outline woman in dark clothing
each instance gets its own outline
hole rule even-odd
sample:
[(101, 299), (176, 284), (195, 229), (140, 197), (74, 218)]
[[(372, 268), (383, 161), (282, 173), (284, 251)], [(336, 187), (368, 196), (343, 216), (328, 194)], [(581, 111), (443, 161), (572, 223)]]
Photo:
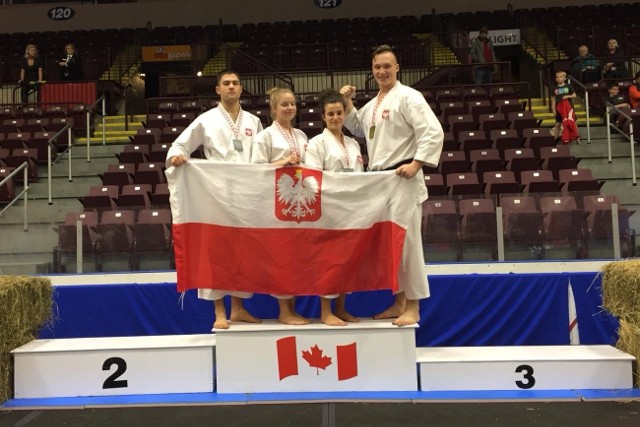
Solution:
[(626, 67), (625, 62), (624, 54), (620, 48), (615, 37), (608, 40), (608, 51), (606, 59), (604, 60), (603, 73), (603, 79), (629, 78), (629, 74)]
[(20, 61), (20, 78), (18, 82), (21, 86), (21, 100), (24, 105), (28, 102), (28, 94), (31, 89), (39, 90), (39, 85), (44, 82), (43, 79), (43, 73), (44, 63), (38, 55), (36, 45), (30, 44), (26, 46), (24, 58)]

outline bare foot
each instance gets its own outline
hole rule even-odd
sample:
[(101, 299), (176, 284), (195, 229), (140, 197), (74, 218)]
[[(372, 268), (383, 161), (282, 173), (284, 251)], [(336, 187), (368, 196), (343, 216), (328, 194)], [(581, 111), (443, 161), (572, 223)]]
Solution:
[(214, 329), (229, 329), (229, 323), (225, 316), (225, 318), (220, 318), (216, 317), (213, 326)]
[(335, 312), (335, 316), (336, 316), (342, 320), (347, 322), (351, 322), (355, 323), (360, 321), (360, 319), (359, 318), (352, 315), (345, 310), (336, 309)]
[(303, 325), (311, 323), (311, 320), (298, 315), (292, 314), (281, 314), (278, 318), (278, 322), (288, 325)]
[(412, 325), (420, 321), (419, 308), (419, 300), (407, 300), (406, 309), (392, 323), (397, 326), (405, 326)]
[(384, 319), (395, 318), (399, 316), (404, 312), (405, 308), (404, 304), (401, 304), (396, 301), (395, 303), (384, 311), (380, 313), (373, 316), (373, 319), (379, 320), (380, 319)]
[(321, 316), (321, 322), (329, 326), (347, 326), (347, 323), (335, 315), (331, 313), (324, 315)]
[(239, 309), (236, 308), (231, 310), (230, 320), (233, 322), (259, 323), (261, 323), (261, 319), (258, 318), (250, 314), (247, 310), (243, 308)]

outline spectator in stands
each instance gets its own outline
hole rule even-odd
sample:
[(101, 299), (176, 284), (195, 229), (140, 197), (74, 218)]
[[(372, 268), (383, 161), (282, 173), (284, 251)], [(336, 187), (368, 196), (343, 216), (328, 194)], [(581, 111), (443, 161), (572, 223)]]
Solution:
[[(571, 85), (566, 83), (567, 75), (565, 71), (559, 71), (555, 73), (556, 86), (553, 89), (553, 96), (551, 99), (552, 112), (554, 110), (556, 122), (553, 130), (553, 134), (557, 142), (559, 142), (561, 138), (561, 127), (565, 118), (557, 109), (562, 101), (567, 100), (570, 106), (571, 110), (573, 110), (573, 106), (572, 99), (577, 97), (574, 89)], [(579, 137), (577, 141), (579, 144)]]
[(82, 67), (79, 55), (77, 53), (74, 44), (70, 43), (65, 45), (65, 57), (61, 59), (58, 64), (60, 68), (60, 79), (66, 81), (76, 81), (83, 80), (83, 76)]
[[(293, 128), (293, 124), (297, 111), (295, 95), (290, 89), (286, 88), (275, 87), (268, 91), (271, 114), (274, 122), (256, 136), (250, 162), (263, 164), (267, 163), (279, 166), (291, 166), (303, 163), (308, 142), (306, 135), (301, 130)], [(310, 323), (310, 320), (298, 314), (295, 309), (295, 299), (289, 295), (274, 296), (278, 299), (279, 311), (278, 321), (284, 324), (295, 325), (302, 325)]]
[(472, 62), (476, 64), (485, 64), (476, 67), (474, 71), (475, 80), (475, 84), (487, 84), (492, 82), (492, 75), (494, 71), (494, 65), (485, 65), (496, 61), (496, 57), (492, 42), (488, 35), (488, 30), (484, 27), (479, 30), (479, 35), (472, 41), (470, 54)]
[(603, 78), (607, 79), (629, 78), (629, 74), (626, 67), (625, 62), (624, 54), (615, 38), (611, 38), (608, 42), (608, 51), (603, 67)]
[(582, 44), (578, 49), (578, 55), (573, 60), (571, 65), (572, 75), (576, 77), (584, 84), (598, 81), (600, 78), (600, 73), (598, 63), (596, 59), (589, 51), (587, 45)]
[(640, 108), (640, 71), (637, 71), (634, 77), (633, 84), (629, 88), (629, 101), (632, 108)]
[(44, 64), (43, 59), (39, 57), (37, 47), (33, 44), (26, 45), (24, 57), (20, 62), (20, 75), (18, 83), (21, 85), (21, 100), (22, 104), (27, 104), (29, 92), (33, 90), (38, 93), (40, 84), (44, 83), (43, 76)]
[(398, 279), (399, 283), (399, 291), (396, 295), (394, 304), (373, 318), (397, 318), (392, 322), (400, 327), (418, 322), (420, 318), (419, 307), (419, 300), (429, 296), (429, 286), (425, 272), (420, 230), (421, 222), (421, 203), (428, 198), (422, 171), (422, 166), (437, 167), (443, 145), (444, 133), (441, 125), (421, 93), (399, 82), (396, 77), (400, 68), (395, 54), (389, 45), (381, 45), (374, 50), (372, 57), (372, 71), (379, 88), (378, 95), (359, 110), (354, 107), (353, 98), (356, 88), (350, 85), (344, 86), (340, 91), (346, 102), (346, 115), (345, 125), (355, 136), (365, 136), (369, 151), (369, 169), (374, 171), (393, 170), (399, 177), (416, 180), (416, 207), (407, 230), (402, 257), (402, 263)]
[[(176, 139), (167, 153), (167, 166), (179, 167), (189, 160), (190, 155), (202, 144), (206, 159), (227, 162), (249, 163), (254, 137), (263, 129), (259, 118), (241, 109), (240, 98), (242, 91), (242, 87), (238, 73), (232, 70), (223, 70), (217, 75), (216, 92), (220, 97), (220, 102), (217, 107), (206, 112), (197, 117)], [(259, 324), (260, 320), (250, 314), (244, 307), (242, 298), (250, 298), (252, 294), (244, 292), (233, 292), (224, 290), (198, 289), (198, 298), (214, 301), (215, 320), (213, 327), (217, 329), (225, 329), (229, 328), (223, 297), (231, 294), (231, 305), (230, 320)]]
[[(614, 83), (609, 84), (608, 89), (609, 95), (607, 99), (607, 102), (618, 108), (630, 107), (629, 103), (624, 95), (620, 93), (618, 83)], [(612, 111), (610, 117), (611, 123), (615, 123), (615, 127), (619, 127), (623, 124), (620, 118), (619, 120), (619, 113)]]
[[(345, 135), (342, 130), (344, 122), (346, 103), (338, 91), (329, 88), (320, 94), (320, 103), (322, 110), (322, 119), (326, 126), (323, 133), (312, 138), (309, 142), (305, 156), (305, 165), (314, 168), (339, 172), (364, 172), (363, 161), (359, 145), (357, 141)], [(356, 322), (360, 320), (352, 315), (345, 308), (346, 294), (321, 296), (321, 322), (330, 326), (346, 326), (348, 322)], [(336, 299), (335, 315), (332, 311), (331, 305), (332, 299)]]

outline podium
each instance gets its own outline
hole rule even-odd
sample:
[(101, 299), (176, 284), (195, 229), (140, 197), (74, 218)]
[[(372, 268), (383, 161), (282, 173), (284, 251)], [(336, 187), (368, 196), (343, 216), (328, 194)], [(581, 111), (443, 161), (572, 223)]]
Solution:
[(366, 391), (417, 391), (415, 336), (416, 325), (400, 328), (393, 325), (390, 320), (364, 320), (344, 327), (332, 327), (319, 323), (300, 326), (283, 325), (274, 321), (267, 321), (260, 324), (232, 324), (228, 330), (216, 330), (216, 349), (217, 393), (313, 392)]

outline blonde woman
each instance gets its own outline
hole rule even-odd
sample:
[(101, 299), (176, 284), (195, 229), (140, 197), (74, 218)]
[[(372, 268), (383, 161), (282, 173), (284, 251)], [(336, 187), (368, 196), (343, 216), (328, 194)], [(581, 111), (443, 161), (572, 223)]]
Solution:
[[(268, 93), (273, 123), (255, 137), (251, 159), (251, 163), (269, 164), (280, 166), (291, 166), (303, 163), (308, 139), (302, 131), (293, 127), (293, 123), (297, 112), (296, 102), (294, 94), (289, 88), (273, 88)], [(295, 302), (293, 296), (278, 295), (279, 312), (278, 321), (283, 324), (296, 325), (310, 324), (310, 320), (298, 314), (295, 310)]]
[(21, 86), (21, 102), (25, 105), (28, 101), (28, 94), (31, 89), (35, 89), (37, 93), (39, 88), (39, 84), (44, 83), (43, 77), (44, 61), (39, 57), (36, 45), (32, 44), (26, 45), (24, 57), (20, 63), (20, 77), (18, 82)]

